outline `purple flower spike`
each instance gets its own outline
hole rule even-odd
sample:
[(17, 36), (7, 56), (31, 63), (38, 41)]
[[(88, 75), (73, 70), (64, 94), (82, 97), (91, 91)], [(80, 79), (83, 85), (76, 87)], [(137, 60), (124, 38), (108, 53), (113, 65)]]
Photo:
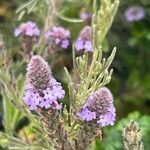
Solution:
[(59, 83), (52, 77), (50, 68), (49, 67), (47, 62), (45, 62), (45, 60), (39, 56), (33, 56), (30, 61), (27, 68), (27, 84), (26, 84), (24, 97), (23, 99), (25, 103), (29, 108), (31, 110), (35, 110), (38, 108), (42, 108), (46, 109), (50, 108), (52, 109), (59, 110), (63, 107), (62, 106), (58, 101), (64, 98), (65, 93), (60, 83)]
[(87, 101), (81, 110), (78, 114), (78, 115), (81, 119), (89, 122), (93, 122), (93, 123), (97, 122), (97, 124), (101, 127), (107, 126), (109, 125), (113, 125), (115, 120), (116, 113), (115, 112), (115, 108), (113, 104), (113, 98), (111, 93), (108, 88), (104, 87), (96, 91), (91, 93), (87, 100)]
[(52, 40), (56, 45), (60, 46), (60, 47), (65, 49), (68, 48), (69, 44), (70, 33), (69, 30), (66, 29), (62, 27), (58, 26), (59, 27), (54, 26), (53, 28), (46, 32), (45, 37), (48, 39)]
[(35, 36), (39, 36), (40, 35), (40, 31), (36, 24), (37, 23), (31, 22), (33, 21), (29, 21), (25, 23), (22, 23), (17, 29), (16, 27), (15, 34), (16, 38), (18, 36), (29, 36), (30, 37)]
[(127, 21), (130, 22), (137, 21), (143, 19), (145, 17), (145, 13), (143, 8), (140, 6), (132, 6), (130, 7), (126, 10), (124, 15), (125, 15)]
[(78, 38), (77, 39), (75, 43), (75, 47), (77, 51), (84, 51), (85, 50), (89, 52), (93, 52), (92, 41), (91, 36), (92, 30), (90, 26), (85, 26), (81, 31)]

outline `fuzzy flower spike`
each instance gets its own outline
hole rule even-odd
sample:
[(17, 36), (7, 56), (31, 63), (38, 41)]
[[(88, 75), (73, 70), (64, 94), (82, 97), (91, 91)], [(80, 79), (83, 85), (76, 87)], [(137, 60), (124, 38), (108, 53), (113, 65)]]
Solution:
[(87, 100), (87, 101), (84, 106), (78, 114), (78, 115), (82, 120), (93, 123), (97, 123), (100, 127), (103, 127), (109, 125), (113, 125), (114, 123), (116, 114), (115, 113), (115, 108), (113, 104), (113, 98), (111, 93), (108, 88), (104, 87), (96, 91), (91, 93)]
[(61, 104), (59, 104), (59, 100), (63, 99), (65, 93), (61, 86), (61, 84), (59, 83), (52, 77), (50, 68), (49, 68), (48, 64), (42, 57), (38, 56), (33, 56), (30, 61), (27, 68), (27, 82), (26, 84), (24, 97), (23, 99), (26, 105), (28, 106), (30, 110), (35, 110), (38, 108), (42, 108), (47, 109), (49, 108), (58, 110), (61, 109)]
[(92, 41), (92, 37), (91, 39), (92, 34), (92, 30), (90, 26), (85, 26), (81, 31), (78, 38), (77, 39), (75, 43), (75, 47), (77, 51), (84, 51), (85, 50), (89, 52), (93, 52)]
[(69, 30), (66, 29), (62, 27), (58, 26), (54, 26), (54, 28), (53, 26), (51, 30), (50, 28), (50, 30), (46, 32), (45, 36), (48, 40), (49, 39), (57, 45), (60, 46), (60, 47), (65, 49), (68, 48), (69, 44), (70, 33)]

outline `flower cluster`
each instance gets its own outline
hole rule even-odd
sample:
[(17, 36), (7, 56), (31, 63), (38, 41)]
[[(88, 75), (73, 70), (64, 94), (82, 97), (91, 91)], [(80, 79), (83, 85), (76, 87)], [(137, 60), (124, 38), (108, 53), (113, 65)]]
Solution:
[(33, 56), (30, 61), (28, 65), (27, 71), (27, 83), (26, 85), (24, 98), (23, 98), (25, 103), (29, 108), (31, 110), (35, 110), (38, 108), (43, 108), (47, 109), (50, 108), (58, 110), (62, 107), (60, 103), (59, 105), (59, 100), (60, 100), (65, 97), (64, 96), (65, 93), (61, 86), (61, 84), (59, 83), (52, 77), (50, 69), (47, 63), (47, 62), (43, 61), (45, 60), (39, 56)]
[(25, 23), (22, 23), (17, 29), (16, 27), (15, 34), (16, 38), (18, 36), (29, 36), (30, 37), (35, 36), (39, 36), (40, 35), (40, 31), (36, 24), (37, 23), (31, 22), (33, 21), (29, 21)]
[(130, 7), (126, 10), (124, 15), (125, 15), (127, 21), (130, 22), (137, 21), (143, 19), (145, 17), (145, 13), (143, 8), (139, 6), (132, 6)]
[[(45, 33), (45, 37), (48, 41), (49, 42), (60, 47), (65, 49), (68, 48), (69, 44), (70, 35), (70, 31), (60, 26), (55, 26), (53, 27)], [(16, 38), (17, 36), (28, 37), (24, 39), (23, 43), (28, 43), (25, 45), (30, 45), (30, 37), (36, 37), (40, 35), (40, 31), (36, 24), (37, 23), (31, 22), (33, 21), (29, 21), (25, 23), (22, 23), (17, 29), (16, 27), (15, 34)], [(81, 31), (78, 38), (77, 39), (75, 43), (75, 47), (77, 51), (83, 51), (85, 50), (89, 52), (93, 52), (92, 42), (91, 38), (92, 30), (90, 26), (85, 26)], [(82, 13), (81, 16), (82, 19), (85, 20), (89, 20), (91, 16), (87, 13)], [(34, 41), (36, 39), (33, 39), (33, 43)]]
[(115, 113), (115, 108), (113, 104), (113, 98), (111, 93), (108, 88), (104, 87), (96, 91), (91, 93), (87, 100), (87, 101), (83, 107), (78, 114), (79, 117), (83, 120), (89, 122), (95, 122), (101, 127), (103, 127), (109, 125), (113, 125), (114, 123), (116, 114)]
[(69, 30), (66, 29), (62, 27), (58, 26), (54, 26), (53, 28), (46, 32), (45, 36), (48, 40), (49, 39), (54, 42), (54, 43), (62, 48), (66, 49), (69, 45), (69, 42), (70, 34)]
[(91, 37), (92, 39), (91, 34), (92, 36), (92, 30), (90, 26), (85, 26), (81, 31), (78, 38), (77, 39), (75, 43), (75, 47), (77, 51), (81, 51), (85, 50), (89, 52), (93, 52), (92, 42)]

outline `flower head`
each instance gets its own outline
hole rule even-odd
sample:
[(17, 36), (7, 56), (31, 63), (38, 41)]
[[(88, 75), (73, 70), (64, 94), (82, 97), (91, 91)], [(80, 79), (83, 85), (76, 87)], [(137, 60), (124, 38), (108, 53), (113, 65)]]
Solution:
[(138, 6), (132, 6), (130, 7), (126, 10), (124, 15), (125, 15), (127, 21), (130, 22), (137, 21), (143, 19), (145, 15), (144, 9), (142, 7)]
[(65, 93), (61, 86), (61, 84), (59, 83), (52, 77), (50, 68), (49, 67), (47, 62), (45, 62), (45, 60), (39, 56), (33, 56), (30, 61), (27, 68), (27, 82), (25, 90), (24, 101), (28, 107), (32, 110), (34, 110), (38, 108), (42, 108), (49, 109), (47, 108), (57, 109), (57, 110), (61, 109), (61, 106), (58, 101), (63, 98)]
[(77, 51), (81, 51), (85, 50), (89, 52), (93, 52), (92, 42), (91, 35), (92, 37), (91, 33), (92, 35), (92, 30), (90, 26), (85, 26), (81, 31), (78, 38), (77, 39), (75, 43), (75, 47)]
[(92, 122), (96, 122), (99, 126), (103, 127), (109, 125), (113, 125), (115, 120), (115, 108), (113, 104), (113, 98), (111, 92), (107, 89), (109, 88), (103, 87), (96, 91), (91, 93), (87, 100), (87, 101), (81, 110), (78, 114), (79, 117), (83, 120)]
[(66, 29), (62, 27), (58, 26), (59, 27), (55, 26), (53, 28), (46, 32), (45, 36), (48, 40), (50, 38), (55, 44), (60, 46), (60, 47), (65, 49), (69, 46), (69, 42), (70, 34), (69, 30)]
[(16, 27), (15, 34), (16, 38), (18, 36), (29, 36), (30, 37), (35, 36), (39, 36), (40, 35), (40, 31), (36, 24), (37, 23), (31, 22), (33, 21), (29, 21), (25, 23), (22, 23), (17, 29)]
[(92, 17), (93, 16), (89, 13), (87, 12), (83, 12), (80, 14), (80, 18), (85, 21), (91, 21)]

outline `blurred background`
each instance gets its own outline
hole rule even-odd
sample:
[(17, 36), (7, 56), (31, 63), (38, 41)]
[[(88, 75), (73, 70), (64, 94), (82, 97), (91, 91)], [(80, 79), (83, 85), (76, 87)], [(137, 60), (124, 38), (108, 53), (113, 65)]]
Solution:
[[(137, 120), (141, 128), (145, 150), (150, 150), (150, 0), (127, 0), (121, 2), (120, 6), (110, 31), (107, 36), (104, 47), (104, 56), (109, 56), (110, 53), (113, 47), (117, 47), (117, 53), (111, 67), (115, 70), (114, 71), (111, 82), (108, 86), (111, 89), (114, 96), (114, 100), (117, 111), (117, 119), (116, 124), (112, 127), (108, 127), (104, 129), (103, 142), (96, 141), (95, 149), (99, 149), (99, 145), (103, 150), (118, 150), (122, 149), (122, 145), (121, 132), (122, 128), (128, 121), (133, 119)], [(19, 49), (19, 43), (18, 39), (14, 37), (14, 31), (17, 26), (22, 22), (30, 20), (35, 21), (41, 29), (44, 23), (41, 16), (35, 11), (42, 11), (37, 9), (29, 14), (24, 14), (20, 21), (17, 16), (16, 11), (26, 0), (0, 0), (0, 30), (3, 35), (7, 51), (13, 59), (21, 59), (18, 53)], [(71, 71), (72, 67), (71, 46), (69, 48), (58, 53), (53, 65), (53, 72), (56, 78), (63, 83), (64, 83), (64, 87), (68, 88), (65, 82), (65, 78), (62, 78), (63, 71), (63, 67), (66, 66)], [(68, 1), (67, 5), (63, 6), (61, 9), (65, 11), (62, 13), (70, 18), (82, 18), (81, 14), (85, 12), (92, 16), (91, 0), (83, 0), (82, 2), (76, 1), (78, 2)], [(80, 23), (75, 23), (69, 22), (63, 19), (58, 19), (58, 24), (65, 27), (70, 30), (71, 34), (71, 42), (75, 41), (81, 29), (85, 26), (91, 23), (85, 19), (85, 21)], [(2, 120), (3, 116), (3, 111), (1, 107), (1, 125), (0, 130), (3, 130)]]

